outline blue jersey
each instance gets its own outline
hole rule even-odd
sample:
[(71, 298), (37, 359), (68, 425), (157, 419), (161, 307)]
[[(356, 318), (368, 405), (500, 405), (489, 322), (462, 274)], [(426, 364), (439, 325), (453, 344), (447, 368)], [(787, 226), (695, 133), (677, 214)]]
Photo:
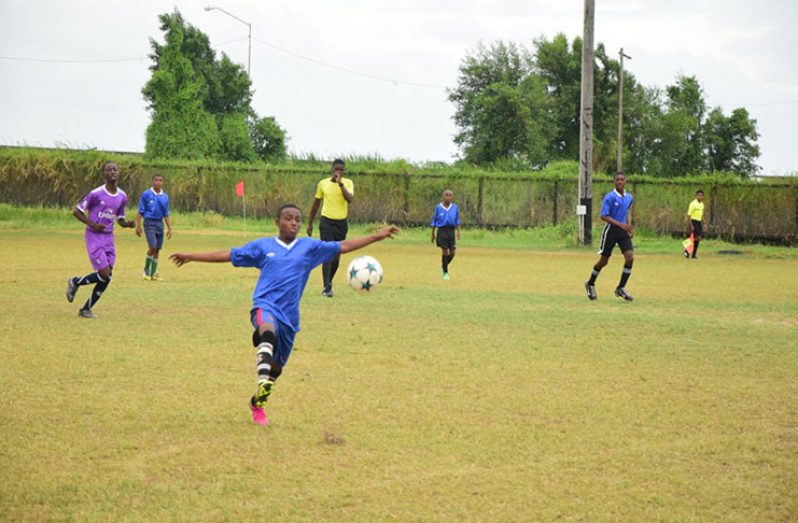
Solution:
[(231, 263), (237, 267), (256, 267), (260, 269), (260, 275), (253, 294), (253, 308), (265, 308), (272, 312), (279, 321), (287, 325), (296, 332), (300, 330), (299, 319), (299, 302), (311, 271), (320, 264), (330, 260), (340, 252), (340, 242), (325, 242), (307, 237), (297, 238), (289, 245), (275, 237), (257, 239), (241, 247), (233, 247), (230, 252)]
[(448, 209), (444, 207), (442, 203), (438, 203), (435, 208), (431, 224), (432, 227), (439, 227), (450, 226), (455, 227), (460, 225), (459, 211), (457, 205), (453, 203), (451, 203)]
[(151, 187), (141, 195), (139, 203), (138, 212), (144, 219), (151, 220), (161, 220), (165, 217), (169, 217), (169, 199), (167, 194), (163, 191), (156, 193)]
[(627, 216), (628, 210), (632, 203), (633, 198), (631, 194), (625, 191), (624, 195), (620, 195), (615, 189), (604, 196), (600, 216), (608, 216), (623, 224), (627, 223)]

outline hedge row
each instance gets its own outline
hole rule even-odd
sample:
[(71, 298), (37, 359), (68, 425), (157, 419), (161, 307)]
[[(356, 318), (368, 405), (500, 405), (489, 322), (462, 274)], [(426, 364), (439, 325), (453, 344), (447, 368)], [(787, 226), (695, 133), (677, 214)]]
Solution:
[[(185, 211), (211, 211), (227, 215), (240, 214), (242, 201), (234, 195), (236, 182), (245, 181), (247, 214), (263, 217), (273, 215), (279, 206), (290, 201), (308, 210), (318, 181), (330, 172), (327, 162), (288, 162), (278, 165), (207, 164), (192, 162), (145, 162), (141, 156), (82, 151), (0, 148), (0, 202), (21, 205), (71, 207), (90, 189), (102, 184), (101, 164), (110, 158), (120, 165), (120, 186), (128, 193), (133, 207), (155, 173), (162, 174), (174, 209)], [(427, 224), (444, 188), (453, 189), (465, 224), (489, 227), (551, 225), (574, 219), (577, 197), (577, 163), (561, 161), (540, 172), (510, 173), (436, 166), (417, 168), (404, 163), (362, 164), (350, 162), (346, 171), (355, 182), (356, 199), (350, 210), (354, 222), (391, 222), (405, 224)], [(660, 233), (680, 233), (686, 226), (686, 209), (697, 188), (705, 190), (710, 233), (731, 240), (763, 240), (795, 243), (798, 238), (798, 179), (753, 181), (719, 175), (666, 180), (629, 175), (628, 190), (636, 197), (632, 215), (635, 225)], [(593, 182), (593, 218), (596, 223), (602, 196), (614, 187), (609, 176), (595, 175)]]

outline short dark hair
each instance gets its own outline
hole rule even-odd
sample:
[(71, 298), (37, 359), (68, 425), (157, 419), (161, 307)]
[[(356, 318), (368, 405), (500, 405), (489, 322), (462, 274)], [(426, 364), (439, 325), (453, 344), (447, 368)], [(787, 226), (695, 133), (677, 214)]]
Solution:
[(337, 158), (333, 160), (332, 165), (333, 169), (336, 165), (340, 165), (345, 168), (345, 161)]
[(277, 215), (278, 220), (282, 214), (284, 210), (291, 208), (296, 209), (301, 212), (301, 211), (297, 205), (292, 203), (288, 203), (290, 204), (285, 204), (281, 206), (278, 210)]
[(110, 161), (107, 161), (102, 164), (101, 170), (103, 173), (107, 165), (112, 164), (112, 163), (115, 164), (117, 163), (114, 161), (108, 160)]
[(704, 193), (705, 192), (701, 189), (700, 189), (698, 190), (697, 190), (695, 194), (698, 195), (699, 193), (703, 195)]
[(156, 174), (153, 174), (152, 179), (153, 180), (157, 177), (164, 178), (162, 174), (158, 173), (154, 173)]
[(620, 175), (625, 177), (625, 175), (623, 171), (617, 171), (614, 176), (613, 179), (618, 176)]

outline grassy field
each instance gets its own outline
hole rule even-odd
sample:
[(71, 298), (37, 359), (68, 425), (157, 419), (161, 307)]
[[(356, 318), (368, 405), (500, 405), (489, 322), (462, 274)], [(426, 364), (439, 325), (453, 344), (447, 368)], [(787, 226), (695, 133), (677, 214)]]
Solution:
[[(249, 340), (248, 308), (257, 272), (223, 265), (190, 264), (180, 269), (162, 263), (163, 282), (142, 281), (145, 242), (126, 229), (117, 233), (118, 261), (111, 286), (95, 309), (97, 321), (75, 316), (90, 289), (83, 287), (72, 305), (63, 298), (67, 277), (90, 271), (78, 222), (32, 211), (12, 213), (0, 208), (0, 321), (3, 328), (0, 411), (0, 520), (179, 521), (269, 520), (286, 521), (795, 521), (798, 513), (798, 256), (794, 249), (723, 245), (707, 240), (696, 262), (682, 260), (677, 239), (639, 237), (629, 289), (637, 301), (628, 304), (611, 296), (620, 273), (620, 255), (613, 258), (598, 282), (599, 301), (588, 303), (582, 286), (595, 260), (595, 249), (579, 248), (560, 231), (464, 232), (449, 282), (439, 280), (439, 251), (429, 244), (428, 230), (414, 230), (362, 251), (378, 258), (385, 269), (385, 285), (369, 296), (348, 291), (339, 279), (334, 300), (320, 297), (320, 271), (313, 273), (302, 304), (303, 326), (290, 361), (269, 403), (270, 428), (252, 425), (246, 403), (255, 386), (255, 356)], [(176, 217), (176, 235), (163, 252), (218, 250), (274, 230), (261, 222), (249, 222), (247, 239), (238, 229), (240, 222), (205, 216)]]

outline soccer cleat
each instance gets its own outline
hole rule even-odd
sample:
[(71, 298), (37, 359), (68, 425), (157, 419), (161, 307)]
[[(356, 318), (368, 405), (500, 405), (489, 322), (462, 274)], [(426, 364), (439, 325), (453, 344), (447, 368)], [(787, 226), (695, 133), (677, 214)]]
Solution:
[(152, 281), (161, 281), (162, 279), (158, 273), (156, 273), (152, 275), (151, 278)]
[(143, 274), (143, 279), (147, 281), (150, 281), (154, 278), (151, 276), (145, 271)]
[(692, 259), (698, 259), (698, 257), (696, 256), (692, 256)]
[(595, 290), (595, 286), (589, 283), (590, 282), (585, 282), (585, 288), (587, 293), (587, 297), (592, 301), (597, 299), (597, 295)]
[(322, 291), (321, 296), (329, 298), (332, 298), (334, 295), (333, 291), (330, 289), (328, 290), (326, 289)]
[(442, 279), (445, 280), (450, 280), (450, 276), (449, 276), (448, 272), (444, 272), (443, 274), (442, 272)]
[(68, 302), (73, 302), (78, 287), (75, 281), (75, 278), (69, 278), (67, 286), (66, 295)]
[(627, 301), (633, 301), (634, 299), (633, 297), (626, 292), (624, 288), (618, 287), (615, 291), (615, 296), (620, 297)]
[(90, 310), (92, 309), (80, 309), (79, 313), (79, 317), (90, 319), (95, 319), (98, 317)]
[(686, 259), (689, 258), (689, 254), (688, 251), (685, 250), (683, 253), (683, 254)]
[(269, 423), (268, 417), (263, 407), (258, 407), (255, 403), (255, 398), (254, 395), (251, 399), (249, 404), (252, 416), (253, 422), (262, 426), (267, 426)]

